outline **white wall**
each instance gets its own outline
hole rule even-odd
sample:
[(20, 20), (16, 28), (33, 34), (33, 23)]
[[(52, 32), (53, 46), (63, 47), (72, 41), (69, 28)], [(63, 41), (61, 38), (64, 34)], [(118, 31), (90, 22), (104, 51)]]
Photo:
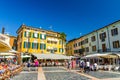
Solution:
[[(114, 24), (109, 27), (110, 40), (110, 45), (111, 51), (120, 51), (120, 48), (113, 48), (113, 41), (115, 41), (119, 40), (119, 45), (120, 43), (120, 22), (118, 22)], [(118, 28), (118, 35), (112, 36), (111, 33), (111, 29), (116, 29), (114, 28)], [(116, 27), (113, 27), (114, 26)]]

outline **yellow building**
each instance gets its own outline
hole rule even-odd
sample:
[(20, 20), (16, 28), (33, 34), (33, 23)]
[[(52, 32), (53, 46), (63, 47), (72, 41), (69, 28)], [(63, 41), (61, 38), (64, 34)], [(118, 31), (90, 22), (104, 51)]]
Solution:
[(74, 40), (70, 40), (66, 45), (66, 54), (70, 56), (73, 56), (74, 54), (74, 45), (73, 47), (74, 43), (74, 41), (77, 39), (72, 39)]
[(13, 50), (17, 50), (17, 37), (15, 36), (9, 35), (5, 35), (8, 36), (10, 38), (9, 43), (10, 45)]
[(17, 38), (18, 42), (17, 40), (17, 46), (18, 44), (17, 48), (19, 52), (26, 53), (26, 52), (28, 53), (32, 53), (30, 54), (35, 53), (33, 54), (37, 53), (35, 54), (43, 53), (47, 54), (48, 53), (63, 54), (65, 54), (65, 40), (63, 40), (59, 37), (61, 36), (60, 33), (48, 30), (46, 30), (39, 28), (34, 28), (29, 26), (23, 25), (22, 24), (18, 30), (17, 29), (17, 34), (18, 34)]

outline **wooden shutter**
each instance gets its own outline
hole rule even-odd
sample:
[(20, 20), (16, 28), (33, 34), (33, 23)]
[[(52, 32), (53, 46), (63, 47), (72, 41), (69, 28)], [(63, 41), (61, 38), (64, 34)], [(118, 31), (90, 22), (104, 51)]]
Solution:
[(37, 43), (37, 48), (38, 50), (39, 43)]
[(40, 42), (40, 49), (42, 49), (42, 44)]
[(40, 39), (42, 39), (42, 34), (40, 34)]
[(32, 43), (32, 50), (34, 47), (34, 43)]
[(33, 34), (33, 39), (34, 37), (34, 32)]
[(28, 37), (30, 38), (31, 37), (31, 33), (30, 31)]
[(25, 47), (26, 41), (25, 43), (24, 41), (24, 49)]
[(39, 37), (39, 32), (37, 37), (38, 39)]
[(28, 48), (30, 48), (30, 42), (28, 42)]
[(24, 37), (26, 37), (26, 30), (24, 33)]
[(46, 48), (46, 44), (44, 44), (44, 51)]
[(64, 49), (62, 47), (62, 52), (64, 52)]

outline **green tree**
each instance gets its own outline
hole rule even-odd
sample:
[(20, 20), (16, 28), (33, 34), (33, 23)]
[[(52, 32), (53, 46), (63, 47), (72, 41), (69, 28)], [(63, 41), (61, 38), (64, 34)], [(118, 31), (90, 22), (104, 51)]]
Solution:
[(66, 37), (67, 35), (63, 32), (61, 33), (60, 34), (60, 38), (62, 41), (62, 54), (63, 52), (63, 48), (65, 40), (66, 42)]

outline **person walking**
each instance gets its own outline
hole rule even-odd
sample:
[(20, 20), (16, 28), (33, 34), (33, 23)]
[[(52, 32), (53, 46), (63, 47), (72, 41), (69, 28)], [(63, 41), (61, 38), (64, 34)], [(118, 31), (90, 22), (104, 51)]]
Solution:
[(86, 71), (84, 71), (89, 73), (90, 71), (90, 63), (87, 59), (86, 66)]
[(67, 68), (68, 69), (70, 70), (70, 67), (71, 63), (68, 59), (68, 63)]
[(34, 62), (36, 69), (37, 70), (38, 70), (37, 67), (39, 66), (39, 62), (36, 58), (34, 61)]
[(84, 68), (85, 64), (83, 60), (81, 61), (80, 62), (80, 71), (83, 72), (84, 72)]
[(28, 71), (30, 71), (31, 62), (29, 58), (27, 65), (28, 69)]
[(94, 71), (97, 71), (97, 63), (95, 62), (93, 66), (94, 66)]

